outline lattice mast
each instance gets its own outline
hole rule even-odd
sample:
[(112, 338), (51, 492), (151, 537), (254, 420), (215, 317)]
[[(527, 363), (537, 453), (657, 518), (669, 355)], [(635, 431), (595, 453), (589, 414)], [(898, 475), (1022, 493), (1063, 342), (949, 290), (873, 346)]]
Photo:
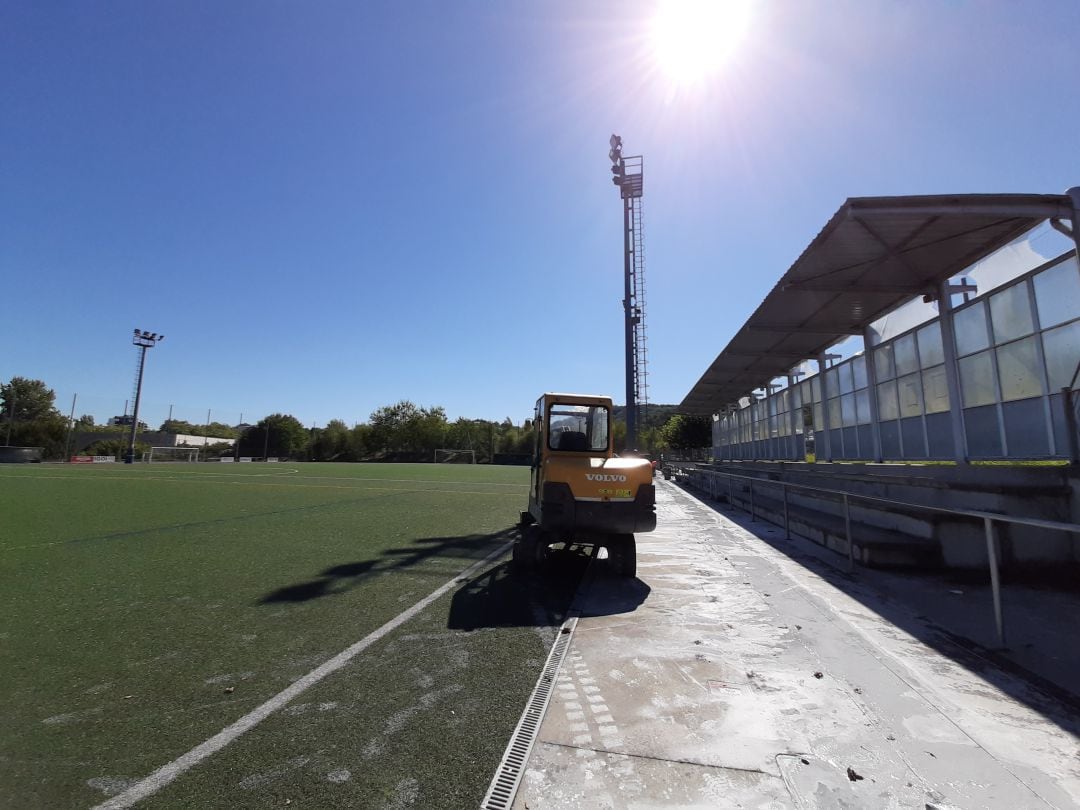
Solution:
[(625, 342), (627, 449), (636, 449), (638, 426), (644, 423), (648, 404), (647, 365), (647, 339), (645, 315), (645, 274), (642, 211), (643, 183), (643, 156), (623, 156), (621, 136), (611, 135), (609, 157), (612, 163), (613, 183), (619, 187), (623, 206), (624, 232), (624, 314)]
[(124, 461), (129, 464), (134, 463), (135, 444), (138, 424), (143, 376), (147, 349), (152, 348), (160, 341), (164, 339), (164, 335), (137, 329), (133, 329), (133, 344), (138, 350), (138, 359), (134, 389), (134, 402), (128, 448)]

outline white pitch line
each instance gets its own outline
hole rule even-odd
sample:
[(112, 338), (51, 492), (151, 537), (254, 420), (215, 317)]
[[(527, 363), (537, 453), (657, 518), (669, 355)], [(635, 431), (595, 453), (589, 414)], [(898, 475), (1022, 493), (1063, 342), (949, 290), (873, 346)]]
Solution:
[(206, 758), (220, 750), (327, 676), (344, 666), (359, 653), (416, 615), (452, 588), (510, 548), (511, 541), (504, 544), (483, 559), (469, 567), (403, 612), (307, 674), (276, 695), (212, 737), (156, 771), (123, 792), (96, 806), (92, 810), (118, 810), (131, 807), (137, 802), (154, 794)]

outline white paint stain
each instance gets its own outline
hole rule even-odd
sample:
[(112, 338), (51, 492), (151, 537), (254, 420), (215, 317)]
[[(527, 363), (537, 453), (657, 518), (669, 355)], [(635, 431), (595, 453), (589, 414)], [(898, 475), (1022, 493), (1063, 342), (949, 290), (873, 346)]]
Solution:
[(331, 771), (327, 775), (327, 780), (332, 783), (343, 783), (349, 781), (351, 778), (351, 774), (349, 770), (345, 769), (339, 769)]
[(127, 789), (139, 780), (123, 777), (115, 777), (106, 776), (88, 779), (86, 783), (89, 787), (100, 791), (108, 796), (116, 795)]
[(50, 725), (70, 724), (78, 721), (77, 715), (73, 713), (64, 713), (47, 718), (41, 721), (43, 724)]
[(237, 673), (225, 673), (213, 676), (204, 680), (204, 683), (208, 685), (214, 685), (223, 683), (234, 680), (244, 680), (252, 678), (255, 673), (251, 671)]
[(407, 778), (398, 782), (390, 801), (387, 806), (387, 810), (403, 810), (414, 806), (419, 796), (419, 785), (417, 780), (413, 778)]

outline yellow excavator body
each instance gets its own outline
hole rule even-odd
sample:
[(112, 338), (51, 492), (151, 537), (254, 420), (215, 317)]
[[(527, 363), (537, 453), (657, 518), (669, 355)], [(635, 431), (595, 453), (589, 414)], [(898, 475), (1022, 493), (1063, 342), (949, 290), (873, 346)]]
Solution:
[(650, 461), (630, 456), (617, 457), (614, 453), (612, 402), (610, 397), (546, 392), (537, 402), (534, 417), (534, 441), (528, 510), (522, 513), (522, 538), (515, 547), (515, 562), (526, 569), (540, 563), (552, 543), (589, 544), (606, 548), (623, 573), (632, 576), (636, 570), (635, 533), (652, 531), (656, 527), (654, 472)]

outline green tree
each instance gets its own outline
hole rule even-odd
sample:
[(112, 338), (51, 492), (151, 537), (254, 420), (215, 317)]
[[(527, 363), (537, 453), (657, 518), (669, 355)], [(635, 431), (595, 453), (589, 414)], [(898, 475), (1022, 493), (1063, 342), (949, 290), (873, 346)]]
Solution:
[(515, 426), (508, 417), (499, 427), (496, 443), (496, 452), (501, 453), (520, 455), (525, 454), (532, 454), (534, 441), (532, 420), (526, 420), (521, 427)]
[(639, 444), (642, 450), (651, 453), (657, 453), (668, 448), (667, 442), (664, 436), (662, 428), (656, 427), (645, 427), (639, 431)]
[(393, 452), (398, 451), (429, 452), (443, 445), (447, 422), (445, 411), (441, 406), (422, 408), (406, 399), (392, 405), (382, 407), (373, 412), (369, 419), (371, 447), (377, 452)]
[[(29, 421), (13, 423), (11, 433), (11, 444), (15, 446), (43, 448), (44, 457), (48, 459), (59, 459), (65, 457), (67, 436), (67, 421), (58, 412)], [(6, 425), (0, 436), (0, 441), (6, 438)]]
[(354, 461), (358, 461), (364, 459), (372, 452), (371, 435), (371, 427), (366, 424), (358, 424), (349, 432), (349, 438), (347, 456), (347, 460)]
[(620, 420), (613, 420), (611, 424), (614, 451), (618, 453), (624, 452), (628, 449), (636, 449), (634, 448), (626, 448), (626, 443), (627, 427), (625, 422)]
[(416, 451), (431, 452), (444, 444), (444, 437), (448, 424), (445, 410), (440, 406), (434, 406), (429, 408), (420, 408), (419, 416), (411, 421), (408, 426), (407, 436), (408, 442), (407, 448)]
[(13, 446), (32, 447), (41, 447), (45, 458), (54, 459), (63, 457), (66, 451), (67, 421), (54, 407), (55, 394), (43, 381), (14, 376), (7, 384), (0, 383), (0, 442), (9, 440)]
[(493, 444), (497, 452), (501, 435), (507, 430), (505, 423), (501, 426), (485, 419), (470, 419), (460, 416), (456, 421), (448, 425), (444, 437), (444, 447), (452, 449), (466, 449), (474, 451), (478, 463), (490, 463)]
[(177, 434), (184, 434), (193, 435), (194, 426), (185, 420), (171, 419), (166, 419), (161, 425), (159, 431)]
[[(114, 456), (119, 460), (125, 457), (128, 450), (128, 441), (121, 438), (102, 439), (95, 442), (83, 450), (81, 454), (88, 455)], [(150, 444), (137, 441), (135, 445), (135, 460), (139, 461), (150, 448)]]
[(237, 429), (229, 425), (219, 422), (212, 422), (208, 424), (194, 424), (185, 420), (171, 419), (166, 419), (159, 428), (161, 431), (170, 433), (218, 438), (235, 438), (239, 435)]
[(669, 419), (662, 429), (661, 434), (666, 445), (672, 449), (679, 450), (687, 450), (703, 448), (712, 445), (712, 435), (711, 418), (707, 416), (689, 416), (677, 414)]
[(206, 459), (217, 458), (224, 456), (232, 456), (236, 449), (227, 442), (220, 442), (218, 443), (210, 443), (200, 448), (200, 460)]
[(55, 394), (43, 381), (14, 376), (7, 384), (0, 383), (0, 418), (6, 420), (13, 418), (16, 423), (32, 422), (37, 419), (59, 415), (54, 406)]
[(246, 456), (262, 456), (265, 448), (268, 456), (287, 457), (295, 457), (302, 456), (306, 450), (309, 439), (308, 429), (297, 419), (293, 416), (279, 413), (270, 415), (245, 432), (240, 441), (240, 453)]
[(315, 431), (315, 435), (312, 442), (312, 459), (317, 461), (342, 460), (349, 454), (350, 446), (350, 432), (348, 426), (341, 420), (335, 420), (330, 421), (324, 428)]

